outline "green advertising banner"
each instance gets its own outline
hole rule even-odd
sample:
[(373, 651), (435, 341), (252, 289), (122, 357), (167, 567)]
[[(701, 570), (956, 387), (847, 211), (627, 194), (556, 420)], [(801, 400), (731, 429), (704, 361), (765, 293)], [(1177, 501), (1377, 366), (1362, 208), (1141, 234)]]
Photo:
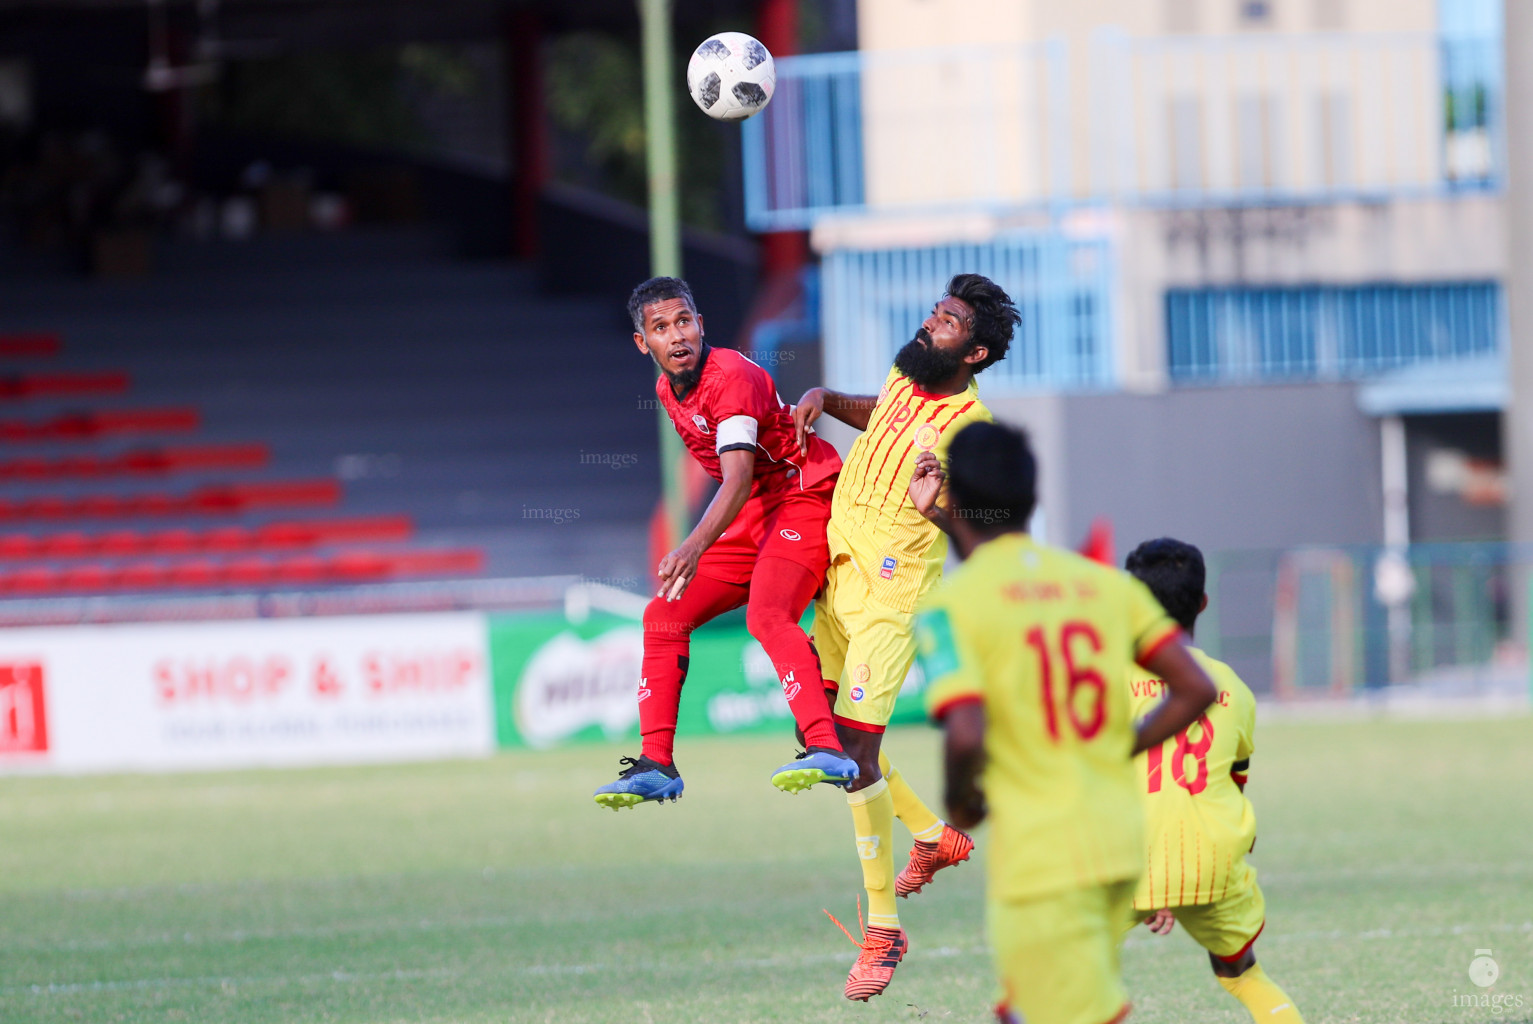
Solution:
[[(560, 613), (490, 616), (489, 634), (497, 739), (502, 748), (545, 748), (577, 742), (639, 739), (636, 691), (642, 674), (643, 635), (639, 622), (598, 611), (577, 624)], [(743, 613), (730, 613), (694, 632), (691, 639), (690, 664), (678, 718), (678, 736), (780, 731), (792, 736), (793, 722), (772, 663), (745, 628)], [(896, 723), (923, 721), (921, 693), (924, 683), (917, 666), (907, 678), (892, 719)]]

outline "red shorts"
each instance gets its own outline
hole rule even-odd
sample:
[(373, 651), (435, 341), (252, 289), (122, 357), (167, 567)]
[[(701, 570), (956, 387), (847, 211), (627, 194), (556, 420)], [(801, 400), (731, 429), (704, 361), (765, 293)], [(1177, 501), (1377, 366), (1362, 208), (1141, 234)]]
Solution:
[(827, 527), (836, 477), (831, 477), (804, 491), (795, 487), (750, 497), (717, 541), (699, 559), (698, 573), (726, 583), (748, 584), (757, 560), (766, 557), (781, 557), (807, 567), (822, 584), (829, 565)]

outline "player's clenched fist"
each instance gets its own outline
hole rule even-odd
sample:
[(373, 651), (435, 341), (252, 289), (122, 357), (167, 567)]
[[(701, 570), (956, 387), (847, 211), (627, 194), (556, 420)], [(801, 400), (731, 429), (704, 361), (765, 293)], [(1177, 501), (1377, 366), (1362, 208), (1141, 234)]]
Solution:
[(656, 596), (663, 596), (669, 601), (674, 601), (681, 597), (689, 583), (696, 575), (701, 552), (690, 545), (685, 543), (662, 558), (657, 570), (660, 586)]
[(945, 479), (939, 459), (934, 452), (923, 451), (917, 457), (913, 474), (908, 488), (910, 496), (915, 507), (923, 516), (930, 518), (938, 500)]

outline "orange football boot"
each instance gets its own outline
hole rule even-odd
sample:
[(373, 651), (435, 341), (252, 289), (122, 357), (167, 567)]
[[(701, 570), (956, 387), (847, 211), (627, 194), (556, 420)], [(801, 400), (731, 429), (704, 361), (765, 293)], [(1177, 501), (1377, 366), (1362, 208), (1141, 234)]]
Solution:
[(868, 928), (863, 924), (859, 896), (858, 905), (858, 922), (864, 936), (860, 943), (828, 910), (824, 911), (850, 941), (861, 950), (849, 973), (844, 992), (846, 999), (865, 1002), (884, 991), (892, 980), (895, 969), (909, 948), (908, 936), (904, 930), (876, 927)]
[(943, 831), (937, 842), (931, 843), (917, 840), (910, 854), (910, 860), (894, 881), (897, 896), (908, 897), (920, 892), (924, 886), (930, 882), (937, 871), (968, 860), (974, 847), (972, 837), (944, 822)]

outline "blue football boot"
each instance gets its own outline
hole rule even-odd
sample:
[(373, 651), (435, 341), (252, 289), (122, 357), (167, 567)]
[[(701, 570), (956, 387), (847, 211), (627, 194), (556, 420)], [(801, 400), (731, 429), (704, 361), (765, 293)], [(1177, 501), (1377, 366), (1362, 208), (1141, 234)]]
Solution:
[(674, 803), (683, 793), (684, 784), (675, 765), (663, 766), (642, 755), (638, 759), (626, 757), (620, 759), (620, 764), (627, 765), (615, 781), (596, 789), (594, 799), (597, 804), (617, 810), (651, 800), (662, 802), (668, 798)]
[(812, 747), (798, 754), (795, 761), (779, 768), (772, 776), (772, 784), (784, 792), (793, 793), (803, 792), (819, 782), (845, 788), (859, 777), (859, 768), (856, 762), (842, 752), (820, 747)]

